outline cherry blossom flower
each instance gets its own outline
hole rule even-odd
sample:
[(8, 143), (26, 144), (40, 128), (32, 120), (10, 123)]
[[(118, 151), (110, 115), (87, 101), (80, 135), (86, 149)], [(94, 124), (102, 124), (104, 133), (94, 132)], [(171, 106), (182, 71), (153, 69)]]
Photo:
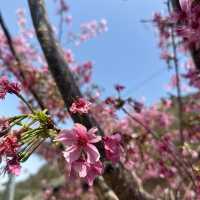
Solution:
[(88, 112), (90, 108), (91, 103), (83, 98), (80, 98), (78, 99), (74, 102), (70, 108), (70, 112), (75, 113), (73, 114), (77, 113), (82, 114), (88, 113)]
[(106, 136), (103, 138), (105, 151), (106, 155), (106, 157), (107, 159), (112, 161), (113, 165), (114, 164), (119, 161), (120, 158), (121, 146), (120, 147), (121, 138), (120, 134), (117, 133), (117, 134), (110, 136)]
[(87, 169), (87, 173), (86, 180), (90, 187), (91, 186), (93, 185), (93, 182), (95, 178), (103, 173), (103, 164), (99, 161), (93, 164), (90, 164)]
[(14, 157), (14, 158), (8, 161), (7, 164), (6, 168), (5, 169), (7, 172), (16, 176), (20, 175), (20, 172), (21, 168), (20, 163), (18, 157)]
[(79, 159), (81, 160), (74, 161), (71, 166), (70, 173), (70, 178), (73, 179), (77, 177), (78, 176), (85, 179), (89, 186), (92, 186), (95, 178), (103, 173), (103, 165), (100, 161), (93, 163), (87, 163), (86, 161)]
[(86, 127), (78, 123), (77, 122), (72, 130), (63, 130), (61, 134), (58, 136), (56, 140), (61, 142), (65, 145), (67, 146), (67, 147), (64, 152), (64, 156), (67, 162), (71, 163), (81, 158), (81, 157), (85, 158), (85, 156), (88, 163), (93, 163), (97, 162), (100, 158), (100, 155), (98, 149), (92, 144), (98, 142), (101, 140), (101, 136), (96, 136), (95, 133), (97, 132), (97, 128), (93, 128), (88, 131), (87, 131)]
[(18, 83), (13, 82), (9, 82), (7, 78), (7, 77), (4, 76), (0, 78), (0, 97), (1, 99), (5, 98), (5, 97), (7, 93), (11, 93), (18, 94), (20, 91), (20, 87)]
[(97, 36), (98, 35), (108, 31), (108, 25), (106, 19), (102, 19), (98, 21), (94, 20), (81, 24), (80, 29), (80, 33), (77, 34), (72, 32), (69, 33), (69, 37), (70, 41), (74, 41), (76, 45), (79, 45), (84, 42)]
[(87, 162), (84, 160), (80, 159), (78, 160), (77, 160), (71, 163), (70, 170), (70, 178), (73, 180), (77, 175), (81, 178), (82, 178), (86, 177), (87, 173)]
[(12, 135), (8, 135), (8, 136), (4, 138), (1, 140), (0, 141), (0, 156), (11, 156), (15, 155), (17, 150), (19, 146), (18, 144), (18, 140), (16, 136)]
[(17, 153), (17, 152), (19, 148), (18, 140), (16, 136), (14, 135), (8, 135), (8, 136), (2, 139), (1, 138), (0, 145), (0, 161), (4, 158), (5, 158), (6, 164), (5, 171), (14, 175), (19, 175), (20, 173), (20, 164), (19, 159)]

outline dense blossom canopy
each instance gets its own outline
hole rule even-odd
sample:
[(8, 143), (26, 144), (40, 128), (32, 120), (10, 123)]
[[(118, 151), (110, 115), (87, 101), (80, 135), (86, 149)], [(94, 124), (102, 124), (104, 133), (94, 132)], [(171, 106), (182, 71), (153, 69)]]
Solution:
[[(176, 199), (191, 200), (200, 199), (200, 175), (199, 154), (200, 148), (199, 144), (200, 136), (199, 118), (200, 105), (199, 101), (200, 95), (199, 55), (200, 45), (200, 5), (198, 1), (184, 0), (174, 1), (167, 2), (168, 11), (164, 14), (156, 12), (150, 21), (157, 29), (159, 38), (158, 45), (161, 51), (161, 58), (165, 61), (168, 68), (175, 71), (168, 86), (177, 94), (171, 92), (169, 96), (150, 106), (132, 98), (122, 98), (126, 87), (118, 83), (114, 87), (116, 95), (103, 98), (100, 87), (91, 83), (93, 63), (89, 61), (78, 63), (71, 49), (63, 49), (63, 57), (66, 64), (67, 73), (61, 74), (70, 80), (64, 93), (60, 88), (61, 83), (55, 78), (48, 60), (48, 55), (43, 55), (34, 45), (31, 39), (35, 32), (27, 27), (23, 10), (18, 10), (18, 21), (20, 33), (12, 37), (10, 42), (1, 21), (0, 38), (0, 99), (6, 101), (6, 93), (12, 94), (17, 96), (20, 102), (19, 107), (21, 114), (11, 117), (0, 117), (0, 161), (3, 166), (3, 171), (16, 175), (20, 175), (21, 163), (26, 161), (34, 152), (46, 159), (49, 166), (53, 163), (59, 170), (60, 176), (65, 178), (56, 192), (54, 185), (48, 184), (48, 180), (43, 180), (43, 198), (47, 200), (57, 199), (62, 200), (66, 198), (74, 199), (81, 198), (84, 193), (88, 194), (87, 199), (112, 199), (109, 195), (113, 194), (112, 198), (126, 200), (132, 194), (134, 199), (141, 200), (160, 199)], [(94, 20), (87, 23), (82, 23), (79, 34), (70, 32), (68, 36), (70, 41), (78, 45), (108, 30), (106, 19), (98, 21)], [(67, 26), (74, 21), (69, 12), (70, 6), (63, 0), (55, 0), (58, 5), (57, 14), (61, 21), (61, 25)], [(193, 92), (183, 95), (185, 82)], [(53, 32), (56, 37), (62, 37), (62, 26), (57, 35)], [(75, 121), (70, 129), (70, 117)], [(61, 128), (63, 124), (68, 125), (67, 129)], [(180, 68), (183, 56), (184, 67)], [(173, 8), (175, 2), (180, 6)], [(85, 182), (91, 187), (85, 187)], [(65, 94), (70, 95), (65, 98)]]

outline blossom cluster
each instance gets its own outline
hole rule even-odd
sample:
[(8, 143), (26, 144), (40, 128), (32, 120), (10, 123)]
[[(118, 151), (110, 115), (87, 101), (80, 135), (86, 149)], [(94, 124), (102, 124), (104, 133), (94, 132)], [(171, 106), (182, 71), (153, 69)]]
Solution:
[(19, 158), (17, 154), (17, 152), (19, 148), (18, 138), (13, 134), (10, 134), (3, 138), (0, 138), (0, 161), (3, 161), (3, 159), (6, 163), (5, 171), (7, 171), (7, 172), (15, 175), (19, 175), (20, 173), (20, 163)]
[(100, 34), (107, 31), (108, 30), (107, 21), (105, 19), (101, 19), (100, 21), (93, 20), (89, 22), (85, 23), (82, 24), (80, 28), (80, 33), (78, 34), (71, 32), (69, 34), (69, 40), (75, 42), (76, 45), (79, 45), (84, 42), (95, 37)]
[[(152, 193), (155, 197), (166, 199), (173, 193), (182, 195), (186, 199), (198, 199), (199, 197), (195, 189), (195, 185), (199, 186), (199, 166), (198, 162), (199, 148), (199, 115), (200, 105), (197, 100), (200, 96), (199, 92), (200, 86), (199, 72), (190, 64), (184, 77), (189, 80), (189, 84), (197, 89), (197, 93), (185, 98), (183, 107), (184, 117), (184, 129), (183, 133), (185, 140), (184, 145), (180, 145), (178, 125), (178, 119), (176, 111), (177, 98), (172, 96), (157, 103), (151, 106), (146, 107), (142, 101), (127, 99), (121, 99), (121, 93), (125, 88), (121, 85), (114, 86), (118, 94), (118, 98), (108, 97), (105, 102), (99, 98), (100, 94), (94, 96), (94, 88), (85, 92), (88, 100), (81, 98), (75, 99), (69, 110), (73, 115), (78, 115), (81, 124), (81, 117), (90, 112), (103, 130), (106, 135), (102, 137), (97, 135), (99, 129), (93, 128), (88, 130), (84, 125), (77, 123), (72, 129), (62, 130), (58, 136), (54, 132), (53, 125), (49, 122), (48, 117), (41, 114), (29, 116), (32, 120), (30, 123), (35, 123), (34, 126), (39, 122), (44, 121), (38, 128), (29, 127), (28, 130), (23, 130), (22, 137), (19, 139), (8, 134), (3, 134), (0, 143), (0, 155), (5, 158), (6, 164), (6, 170), (11, 173), (18, 174), (20, 169), (18, 157), (19, 145), (23, 142), (24, 148), (30, 149), (28, 143), (34, 140), (33, 147), (37, 147), (45, 138), (52, 138), (56, 137), (55, 141), (63, 143), (63, 155), (67, 163), (66, 166), (70, 169), (62, 169), (65, 174), (69, 170), (71, 178), (80, 177), (92, 185), (95, 177), (102, 174), (104, 169), (103, 159), (110, 160), (114, 164), (120, 160), (122, 165), (132, 173), (136, 172), (139, 176), (142, 182), (146, 185), (150, 182), (158, 182), (158, 184), (152, 184)], [(55, 84), (47, 69), (47, 65), (42, 57), (33, 47), (28, 39), (31, 35), (29, 31), (24, 28), (25, 20), (21, 17), (20, 23), (26, 36), (23, 35), (13, 39), (17, 50), (23, 59), (23, 65), (21, 66), (26, 78), (24, 81), (19, 72), (13, 64), (13, 57), (7, 49), (7, 45), (4, 37), (0, 31), (0, 48), (1, 52), (0, 59), (0, 70), (13, 75), (25, 85), (25, 93), (33, 107), (37, 107), (38, 104), (30, 93), (30, 91), (37, 91), (41, 101), (48, 110), (52, 117), (60, 122), (68, 118), (69, 114), (62, 100)], [(198, 6), (192, 7), (189, 0), (181, 0), (182, 11), (171, 12), (169, 16), (163, 16), (155, 13), (153, 21), (159, 29), (160, 37), (160, 41), (159, 45), (163, 50), (161, 58), (168, 62), (175, 59), (174, 54), (169, 50), (171, 39), (171, 28), (173, 28), (178, 43), (183, 44), (184, 50), (188, 50), (191, 47), (199, 48), (199, 10)], [(101, 32), (107, 30), (105, 20), (100, 25), (98, 21), (94, 21), (81, 27), (81, 33), (73, 35), (73, 39), (79, 43), (95, 36)], [(73, 72), (77, 81), (81, 86), (91, 80), (91, 75), (92, 63), (89, 61), (82, 64), (77, 64)], [(39, 152), (48, 162), (57, 159), (61, 150), (55, 146), (48, 143), (41, 143)], [(5, 97), (6, 93), (19, 93), (19, 87), (2, 77), (0, 89), (1, 98)], [(65, 58), (70, 65), (74, 65), (75, 60), (71, 51), (67, 50), (65, 53)], [(76, 190), (69, 189), (72, 184), (68, 183), (66, 187), (61, 192), (64, 199)], [(61, 6), (59, 10), (60, 14), (69, 10), (68, 5), (62, 0), (57, 0)], [(1, 134), (10, 126), (4, 119), (0, 125)], [(97, 148), (99, 143), (103, 144), (106, 158), (102, 158), (101, 151)], [(171, 82), (171, 86), (177, 87), (177, 80), (174, 75)], [(47, 188), (46, 194), (48, 199), (49, 195), (53, 195), (53, 189)], [(22, 112), (27, 114), (27, 109), (24, 104), (20, 106)], [(118, 115), (118, 110), (125, 111), (124, 115)], [(36, 62), (41, 65), (38, 67), (34, 66)], [(40, 116), (40, 120), (33, 121)], [(79, 189), (76, 196), (80, 196)], [(78, 183), (76, 188), (82, 184)], [(123, 155), (122, 149), (121, 145), (123, 145)], [(127, 110), (124, 109), (126, 105)]]
[(82, 114), (86, 113), (84, 114), (88, 113), (89, 109), (90, 109), (91, 103), (83, 98), (79, 98), (75, 101), (74, 101), (70, 108), (70, 112), (75, 113), (73, 114), (77, 113)]
[[(73, 178), (78, 176), (85, 179), (89, 185), (92, 185), (94, 180), (96, 176), (103, 174), (103, 165), (100, 159), (100, 152), (94, 144), (100, 142), (102, 139), (102, 137), (95, 135), (98, 130), (95, 127), (87, 131), (86, 127), (80, 124), (76, 123), (73, 128), (74, 129), (68, 130), (64, 130), (57, 136), (56, 140), (62, 143), (66, 148), (63, 153), (65, 160), (69, 163), (70, 167), (70, 177)], [(121, 138), (119, 134), (116, 135), (103, 137), (103, 140), (105, 147), (106, 158), (114, 163), (118, 162), (120, 158), (120, 146)]]
[(20, 91), (20, 87), (18, 83), (12, 82), (9, 81), (6, 76), (4, 76), (0, 78), (0, 98), (3, 99), (6, 95), (7, 93), (11, 93), (18, 94)]
[[(71, 130), (62, 130), (60, 134), (57, 136), (56, 140), (62, 143), (66, 147), (63, 153), (65, 160), (69, 163), (70, 169), (70, 177), (73, 178), (78, 176), (85, 179), (89, 185), (92, 185), (94, 180), (96, 176), (103, 174), (103, 165), (100, 159), (100, 152), (94, 144), (98, 143), (103, 140), (103, 143), (105, 148), (106, 158), (114, 163), (118, 162), (120, 159), (120, 150), (121, 136), (118, 134), (114, 134), (116, 135), (102, 137), (97, 135), (98, 129), (96, 128), (92, 128), (88, 130), (86, 127), (78, 123), (77, 122)], [(88, 113), (90, 103), (82, 98), (77, 99), (72, 105), (70, 109), (71, 112), (80, 114), (84, 113)]]

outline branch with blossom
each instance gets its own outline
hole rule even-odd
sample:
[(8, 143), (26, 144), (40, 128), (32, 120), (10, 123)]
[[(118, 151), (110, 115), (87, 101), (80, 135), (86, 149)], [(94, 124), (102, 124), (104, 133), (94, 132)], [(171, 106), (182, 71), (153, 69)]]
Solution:
[[(86, 187), (89, 192), (93, 194), (93, 198), (112, 199), (109, 190), (115, 195), (114, 199), (128, 199), (132, 197), (139, 200), (144, 199), (194, 199), (199, 197), (199, 165), (198, 161), (199, 153), (199, 113), (200, 105), (198, 101), (200, 85), (199, 76), (193, 65), (188, 64), (183, 76), (178, 72), (172, 79), (171, 87), (177, 88), (180, 77), (189, 80), (189, 85), (197, 89), (197, 93), (186, 97), (179, 94), (184, 105), (180, 111), (184, 113), (181, 121), (176, 108), (178, 100), (174, 94), (150, 106), (145, 106), (144, 102), (129, 98), (124, 100), (123, 95), (125, 87), (119, 84), (115, 84), (116, 97), (108, 97), (104, 102), (100, 97), (101, 89), (95, 85), (90, 85), (92, 66), (92, 62), (88, 61), (81, 64), (77, 63), (71, 50), (61, 50), (55, 38), (47, 18), (43, 1), (30, 1), (30, 6), (35, 28), (45, 56), (48, 63), (46, 63), (41, 53), (37, 51), (28, 39), (34, 32), (25, 28), (25, 19), (22, 11), (17, 12), (20, 17), (19, 23), (21, 32), (19, 36), (14, 38), (8, 37), (8, 31), (2, 26), (0, 45), (0, 72), (2, 76), (0, 91), (2, 99), (8, 94), (14, 94), (21, 100), (20, 109), (24, 114), (0, 120), (1, 141), (0, 146), (0, 152), (6, 164), (4, 169), (10, 173), (19, 174), (21, 161), (26, 161), (35, 150), (49, 162), (58, 162), (60, 175), (65, 177), (65, 183), (59, 184), (59, 192), (48, 184), (44, 193), (45, 199), (61, 199), (82, 197), (81, 189), (85, 191), (85, 181), (90, 185), (94, 184), (94, 189)], [(171, 12), (165, 16), (157, 13), (151, 21), (159, 28), (160, 46), (162, 50), (161, 57), (166, 61), (168, 66), (180, 67), (175, 54), (193, 44), (194, 31), (189, 34), (187, 26), (197, 29), (195, 21), (192, 17), (197, 15), (187, 10), (192, 7), (178, 4), (182, 15), (178, 12)], [(54, 125), (67, 119), (71, 116), (75, 123), (72, 128), (58, 130)], [(87, 25), (83, 32), (91, 36), (98, 28), (97, 22)], [(67, 11), (68, 7), (63, 0), (57, 1), (61, 6), (61, 13)], [(21, 82), (21, 87), (14, 82), (10, 82), (6, 76)], [(90, 88), (86, 91), (82, 88), (86, 83)], [(180, 142), (181, 131), (184, 137), (184, 141)], [(104, 194), (95, 196), (93, 189), (98, 193)], [(180, 130), (180, 120), (184, 128)], [(67, 180), (68, 174), (73, 181)], [(39, 65), (35, 67), (35, 61)], [(84, 93), (80, 92), (81, 87)]]
[[(70, 71), (68, 67), (68, 63), (64, 59), (62, 51), (58, 45), (58, 44), (54, 37), (53, 32), (47, 18), (46, 12), (44, 4), (44, 1), (40, 0), (41, 1), (35, 1), (29, 0), (29, 6), (31, 13), (33, 22), (37, 35), (38, 39), (40, 43), (47, 61), (49, 65), (49, 68), (54, 79), (62, 96), (68, 111), (72, 104), (74, 99), (78, 97), (82, 97), (81, 93), (75, 82), (73, 75)], [(143, 194), (140, 189), (139, 192), (135, 192), (135, 188), (130, 184), (129, 184), (134, 177), (130, 176), (129, 178), (124, 176), (124, 178), (120, 177), (121, 187), (120, 191), (119, 188), (113, 187), (116, 182), (115, 177), (112, 182), (112, 176), (106, 176), (104, 177), (109, 178), (108, 182), (110, 186), (119, 197), (121, 199), (127, 199), (131, 192), (134, 195), (136, 199), (140, 199)], [(79, 123), (79, 122), (85, 125), (89, 129), (95, 126), (98, 128), (100, 135), (103, 135), (103, 132), (99, 126), (90, 114), (85, 115), (81, 117), (75, 114), (71, 115), (74, 122)], [(103, 153), (101, 145), (98, 148), (101, 154)], [(122, 166), (119, 167), (122, 171), (124, 170)], [(38, 12), (40, 17), (40, 20), (38, 20)], [(121, 193), (121, 189), (124, 190), (123, 194)], [(148, 199), (144, 194), (144, 199)], [(118, 176), (121, 176), (119, 172)], [(128, 173), (128, 171), (125, 172)]]

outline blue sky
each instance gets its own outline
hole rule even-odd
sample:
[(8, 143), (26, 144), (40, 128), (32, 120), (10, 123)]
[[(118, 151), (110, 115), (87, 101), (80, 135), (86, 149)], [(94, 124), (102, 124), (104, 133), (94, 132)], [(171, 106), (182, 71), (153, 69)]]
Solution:
[[(82, 22), (86, 22), (95, 19), (99, 20), (103, 18), (107, 19), (109, 30), (98, 37), (87, 42), (77, 47), (73, 44), (69, 44), (69, 48), (72, 48), (78, 62), (79, 61), (91, 60), (95, 63), (94, 68), (93, 81), (101, 86), (105, 89), (105, 95), (114, 94), (113, 85), (119, 83), (126, 86), (125, 96), (131, 96), (138, 99), (142, 97), (146, 97), (148, 103), (152, 103), (156, 101), (162, 96), (166, 94), (165, 86), (170, 76), (169, 72), (166, 70), (165, 63), (159, 59), (159, 51), (157, 47), (157, 43), (155, 31), (150, 25), (141, 24), (141, 19), (150, 19), (154, 11), (162, 10), (163, 6), (163, 1), (148, 0), (88, 0), (80, 1), (68, 0), (70, 7), (70, 13), (73, 17), (73, 21), (72, 30), (78, 30), (79, 26)], [(31, 24), (29, 13), (26, 0), (7, 0), (0, 3), (2, 13), (7, 23), (9, 28), (13, 35), (17, 33), (16, 12), (17, 8), (25, 8), (28, 19), (28, 23)], [(5, 102), (0, 102), (0, 115), (12, 114), (16, 114), (17, 110), (17, 106), (12, 96), (8, 96)], [(57, 25), (58, 21), (55, 17), (55, 5), (53, 0), (46, 0), (47, 4), (48, 12), (52, 22)], [(34, 156), (27, 165), (33, 173), (38, 167), (35, 163), (42, 164)], [(150, 78), (153, 74), (158, 74), (150, 81), (143, 81)], [(63, 42), (67, 41), (67, 37), (63, 36)]]
[[(141, 23), (141, 19), (150, 19), (154, 11), (161, 10), (163, 7), (163, 1), (147, 0), (149, 1), (141, 0), (136, 1), (134, 0), (92, 0), (76, 1), (68, 0), (70, 7), (70, 12), (73, 17), (73, 21), (72, 30), (78, 30), (79, 26), (82, 22), (86, 22), (95, 19), (99, 20), (103, 18), (107, 19), (108, 23), (109, 31), (103, 34), (98, 37), (87, 42), (78, 47), (69, 43), (69, 47), (73, 49), (75, 56), (78, 61), (92, 60), (95, 64), (94, 69), (93, 80), (105, 89), (105, 94), (108, 95), (114, 92), (113, 89), (113, 84), (120, 83), (127, 87), (126, 95), (130, 95), (136, 98), (140, 98), (141, 96), (145, 96), (148, 102), (152, 103), (165, 94), (164, 86), (169, 77), (169, 74), (165, 68), (165, 64), (160, 61), (155, 32), (152, 27)], [(26, 14), (29, 15), (29, 11), (27, 8), (27, 0), (16, 0), (14, 1), (8, 0), (1, 3), (2, 12), (8, 24), (10, 29), (13, 33), (17, 33), (16, 14), (16, 9), (22, 7), (26, 9)], [(58, 22), (55, 17), (55, 7), (54, 0), (46, 0), (48, 9), (48, 12), (52, 22), (57, 26)], [(163, 71), (158, 76), (138, 89), (137, 85), (157, 71), (162, 71), (163, 67)], [(67, 38), (64, 34), (63, 41), (64, 43)], [(29, 25), (31, 22), (29, 17), (29, 19)]]

